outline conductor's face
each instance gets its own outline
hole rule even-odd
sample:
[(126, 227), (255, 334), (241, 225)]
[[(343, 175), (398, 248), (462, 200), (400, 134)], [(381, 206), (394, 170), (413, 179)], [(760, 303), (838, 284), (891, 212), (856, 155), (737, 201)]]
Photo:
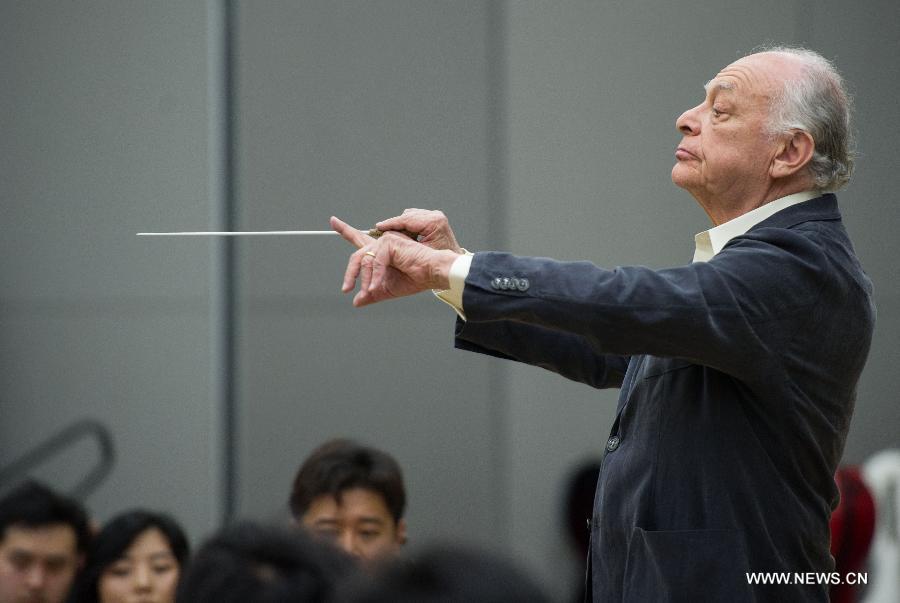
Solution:
[(672, 171), (672, 182), (688, 191), (703, 205), (732, 203), (752, 195), (768, 182), (773, 158), (777, 153), (777, 141), (766, 131), (770, 118), (770, 102), (781, 89), (781, 83), (798, 68), (788, 57), (775, 53), (761, 53), (745, 57), (726, 67), (705, 85), (706, 94), (702, 103), (684, 112), (675, 123), (683, 137), (676, 151), (677, 162)]

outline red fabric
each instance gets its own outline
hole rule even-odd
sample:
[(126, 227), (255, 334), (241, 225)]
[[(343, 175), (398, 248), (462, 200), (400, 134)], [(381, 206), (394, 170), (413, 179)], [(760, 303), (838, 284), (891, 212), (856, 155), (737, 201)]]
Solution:
[[(848, 572), (860, 572), (864, 566), (874, 534), (876, 514), (875, 503), (870, 491), (863, 481), (857, 467), (841, 467), (834, 477), (840, 493), (840, 503), (833, 513), (830, 520), (831, 536), (831, 552), (836, 564), (836, 570), (841, 576), (841, 580)], [(855, 603), (857, 599), (856, 585), (847, 584), (832, 585), (830, 594), (832, 603)]]

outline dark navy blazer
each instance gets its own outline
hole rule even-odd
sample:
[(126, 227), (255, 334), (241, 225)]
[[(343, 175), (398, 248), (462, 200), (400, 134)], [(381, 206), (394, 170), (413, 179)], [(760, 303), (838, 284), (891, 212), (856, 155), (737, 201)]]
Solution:
[[(780, 211), (732, 240), (709, 262), (659, 271), (637, 266), (605, 270), (587, 262), (564, 262), (492, 252), (475, 254), (462, 296), (467, 322), (457, 321), (456, 347), (537, 365), (597, 388), (621, 387), (614, 431), (599, 444), (607, 449), (597, 488), (592, 523), (589, 586), (594, 602), (723, 601), (827, 601), (827, 584), (804, 585), (809, 572), (834, 572), (827, 521), (838, 500), (833, 476), (842, 454), (855, 400), (857, 383), (869, 350), (875, 315), (871, 284), (861, 268), (841, 220), (835, 195), (827, 194)], [(791, 572), (791, 585), (750, 586), (747, 572)]]

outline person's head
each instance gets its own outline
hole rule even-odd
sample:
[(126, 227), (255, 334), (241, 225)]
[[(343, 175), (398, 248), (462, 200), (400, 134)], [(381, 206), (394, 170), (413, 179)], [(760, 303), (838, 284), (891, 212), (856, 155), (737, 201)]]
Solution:
[(828, 60), (811, 50), (776, 47), (744, 57), (727, 66), (705, 85), (706, 95), (701, 104), (684, 112), (675, 123), (683, 138), (676, 151), (677, 162), (672, 171), (672, 182), (691, 193), (717, 224), (782, 196), (806, 190), (833, 191), (848, 183), (853, 167), (850, 122), (850, 101), (841, 77)]
[(0, 603), (62, 603), (68, 595), (90, 539), (90, 528), (85, 512), (77, 502), (57, 494), (46, 487), (34, 482), (27, 482), (0, 499)]
[(178, 603), (288, 603), (299, 601), (314, 603), (331, 600), (336, 585), (352, 573), (355, 567), (350, 559), (332, 547), (316, 541), (304, 534), (250, 523), (228, 527), (205, 543), (197, 553), (185, 574), (179, 587), (177, 599)]
[(387, 453), (347, 440), (340, 439), (327, 442), (315, 450), (297, 471), (289, 501), (290, 510), (296, 522), (315, 536), (328, 540), (356, 558), (368, 563), (388, 557), (396, 553), (406, 540), (406, 528), (404, 519), (405, 495), (402, 474), (398, 463)]
[(432, 547), (418, 554), (383, 567), (371, 578), (364, 577), (347, 583), (341, 587), (337, 599), (343, 603), (504, 603), (543, 603), (549, 600), (538, 585), (526, 574), (507, 561), (495, 555), (454, 547)]
[(189, 546), (182, 528), (169, 516), (142, 510), (133, 510), (121, 514), (110, 520), (97, 535), (89, 550), (86, 565), (76, 587), (76, 602), (83, 603), (174, 603), (177, 585), (182, 571), (188, 559)]

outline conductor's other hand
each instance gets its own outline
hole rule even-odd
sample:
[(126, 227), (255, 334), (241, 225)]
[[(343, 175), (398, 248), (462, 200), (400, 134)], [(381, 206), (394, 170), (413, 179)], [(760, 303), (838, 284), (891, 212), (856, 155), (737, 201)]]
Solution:
[(335, 217), (331, 217), (331, 227), (345, 239), (357, 247), (357, 251), (350, 256), (342, 284), (342, 291), (346, 293), (352, 291), (358, 278), (360, 282), (360, 289), (354, 297), (353, 305), (359, 307), (385, 300), (411, 295), (428, 289), (445, 289), (449, 287), (449, 271), (458, 254), (450, 250), (436, 250), (395, 232), (387, 232), (376, 240)]
[(441, 210), (429, 210), (414, 208), (404, 209), (401, 215), (378, 222), (375, 227), (382, 231), (398, 231), (403, 230), (419, 234), (419, 242), (433, 249), (444, 250), (449, 250), (459, 254), (463, 252), (456, 239), (447, 217)]

